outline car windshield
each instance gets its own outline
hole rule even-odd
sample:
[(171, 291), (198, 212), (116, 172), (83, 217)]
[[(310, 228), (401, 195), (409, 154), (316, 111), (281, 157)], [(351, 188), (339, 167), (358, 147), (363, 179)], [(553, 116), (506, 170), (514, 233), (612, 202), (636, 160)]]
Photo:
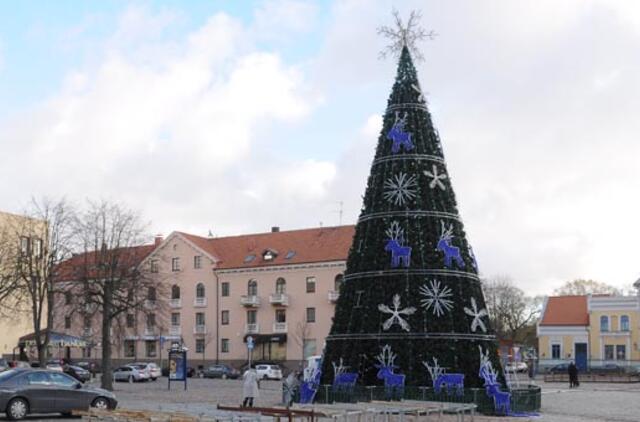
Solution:
[(14, 369), (3, 372), (0, 373), (0, 383), (5, 381), (15, 376), (19, 371), (13, 370)]

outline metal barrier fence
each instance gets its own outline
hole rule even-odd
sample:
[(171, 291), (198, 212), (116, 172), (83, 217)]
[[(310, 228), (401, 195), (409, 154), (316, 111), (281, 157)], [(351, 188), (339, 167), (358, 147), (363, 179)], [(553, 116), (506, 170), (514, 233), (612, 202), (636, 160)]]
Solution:
[[(444, 392), (436, 393), (433, 388), (409, 386), (403, 388), (387, 389), (383, 386), (357, 386), (350, 388), (334, 389), (332, 385), (321, 385), (315, 396), (315, 402), (323, 404), (340, 403), (348, 403), (395, 400), (409, 400), (432, 401), (451, 403), (475, 403), (479, 412), (485, 414), (494, 414), (494, 404), (483, 388), (465, 388), (462, 395), (450, 394)], [(534, 385), (526, 385), (511, 390), (511, 411), (515, 413), (538, 412), (541, 407), (541, 388)], [(294, 396), (294, 401), (299, 402), (299, 397), (297, 392)]]

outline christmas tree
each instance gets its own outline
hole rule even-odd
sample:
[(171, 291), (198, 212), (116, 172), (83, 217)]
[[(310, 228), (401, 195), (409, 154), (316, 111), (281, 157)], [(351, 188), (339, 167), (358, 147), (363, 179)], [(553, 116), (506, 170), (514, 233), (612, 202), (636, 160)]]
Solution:
[(500, 372), (496, 339), (489, 323), (476, 261), (465, 233), (437, 131), (434, 127), (412, 60), (413, 42), (411, 19), (409, 25), (392, 34), (398, 38), (394, 47), (400, 53), (396, 79), (390, 95), (355, 234), (332, 326), (323, 355), (322, 382), (333, 383), (336, 366), (343, 372), (357, 373), (357, 383), (363, 385), (383, 385), (380, 367), (388, 367), (393, 374), (404, 374), (405, 385), (430, 385), (434, 376), (444, 373), (463, 374), (465, 387), (478, 387), (484, 384), (478, 373), (482, 365), (489, 365), (493, 375)]

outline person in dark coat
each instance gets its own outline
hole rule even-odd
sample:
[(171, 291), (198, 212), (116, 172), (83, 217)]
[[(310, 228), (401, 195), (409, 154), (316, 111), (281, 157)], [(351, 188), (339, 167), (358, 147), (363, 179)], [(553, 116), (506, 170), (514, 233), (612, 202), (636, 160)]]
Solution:
[(578, 369), (574, 362), (572, 360), (568, 367), (568, 371), (570, 388), (579, 386), (578, 375)]

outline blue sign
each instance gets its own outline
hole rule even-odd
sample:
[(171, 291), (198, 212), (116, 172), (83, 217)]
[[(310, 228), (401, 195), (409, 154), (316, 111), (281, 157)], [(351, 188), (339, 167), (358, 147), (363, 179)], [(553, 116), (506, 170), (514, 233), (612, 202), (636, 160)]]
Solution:
[(182, 350), (171, 350), (169, 353), (169, 379), (172, 381), (186, 381), (187, 376), (186, 357), (186, 351)]

